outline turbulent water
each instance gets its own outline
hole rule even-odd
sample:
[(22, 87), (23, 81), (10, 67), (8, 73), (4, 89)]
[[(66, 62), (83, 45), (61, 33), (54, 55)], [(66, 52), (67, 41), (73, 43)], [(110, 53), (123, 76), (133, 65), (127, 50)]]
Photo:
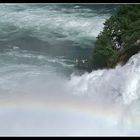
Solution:
[(139, 93), (140, 89), (140, 55), (138, 54), (132, 57), (125, 66), (118, 65), (115, 69), (106, 70), (106, 69), (94, 71), (89, 73), (79, 70), (74, 67), (76, 58), (81, 59), (88, 58), (95, 41), (96, 37), (103, 28), (103, 22), (115, 12), (116, 6), (112, 5), (78, 4), (0, 4), (0, 135), (140, 135), (140, 123), (139, 119), (140, 111)]

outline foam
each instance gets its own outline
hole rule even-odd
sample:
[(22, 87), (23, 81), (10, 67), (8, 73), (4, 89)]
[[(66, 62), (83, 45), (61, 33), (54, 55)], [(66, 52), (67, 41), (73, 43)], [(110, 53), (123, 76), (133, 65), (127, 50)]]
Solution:
[[(23, 4), (22, 5), (18, 4), (18, 6), (13, 4), (7, 5), (1, 4), (2, 9), (1, 7), (0, 17), (1, 21), (0, 24), (4, 23), (4, 25), (9, 24), (15, 26), (20, 30), (28, 30), (32, 31), (32, 36), (35, 36), (45, 41), (49, 33), (50, 35), (54, 32), (58, 33), (56, 34), (61, 34), (64, 38), (68, 38), (70, 40), (75, 40), (75, 38), (79, 39), (82, 37), (96, 37), (101, 30), (103, 26), (103, 22), (111, 15), (108, 14), (104, 15), (100, 14), (101, 15), (96, 15), (92, 10), (87, 12), (75, 11), (77, 9), (67, 9), (67, 11), (70, 10), (70, 14), (65, 11), (61, 11), (61, 9), (56, 9), (52, 6), (50, 4), (50, 9), (48, 5), (47, 8), (33, 7)], [(16, 9), (19, 7), (24, 8), (26, 9), (17, 12)], [(55, 33), (54, 36), (49, 36), (53, 39), (54, 39)], [(89, 19), (88, 15), (90, 14), (92, 15)], [(13, 10), (12, 7), (16, 7)], [(85, 10), (84, 9), (81, 9), (81, 10)], [(88, 10), (89, 9), (85, 9), (86, 10)], [(74, 10), (74, 12), (71, 11)]]

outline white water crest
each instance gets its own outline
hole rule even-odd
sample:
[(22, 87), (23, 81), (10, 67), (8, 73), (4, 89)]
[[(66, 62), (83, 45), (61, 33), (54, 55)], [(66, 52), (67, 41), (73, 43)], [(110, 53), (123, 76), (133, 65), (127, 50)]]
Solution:
[(106, 19), (110, 17), (110, 14), (102, 14), (98, 15), (95, 10), (81, 8), (75, 9), (74, 7), (70, 9), (64, 8), (59, 8), (59, 6), (54, 4), (55, 5), (51, 4), (49, 5), (45, 4), (40, 7), (38, 7), (34, 4), (1, 4), (0, 7), (0, 20), (1, 18), (0, 25), (3, 27), (0, 29), (3, 34), (15, 33), (18, 31), (23, 30), (27, 30), (31, 32), (32, 32), (31, 36), (37, 37), (42, 40), (46, 41), (46, 37), (50, 43), (54, 43), (54, 39), (55, 40), (63, 41), (63, 39), (73, 40), (77, 42), (82, 41), (85, 37), (91, 39), (95, 38), (103, 28), (103, 23), (104, 23)]
[(132, 56), (132, 58), (128, 61), (126, 65), (122, 66), (121, 65), (117, 65), (116, 68), (112, 69), (105, 69), (101, 70), (93, 71), (90, 73), (86, 73), (81, 76), (78, 77), (73, 75), (72, 76), (70, 83), (72, 87), (75, 87), (73, 93), (79, 95), (95, 97), (99, 96), (99, 98), (95, 98), (95, 100), (98, 100), (102, 102), (109, 102), (113, 103), (117, 99), (119, 98), (123, 101), (119, 101), (122, 102), (124, 104), (131, 104), (134, 100), (138, 99), (140, 95), (139, 91), (140, 85), (140, 54), (135, 54), (137, 55)]

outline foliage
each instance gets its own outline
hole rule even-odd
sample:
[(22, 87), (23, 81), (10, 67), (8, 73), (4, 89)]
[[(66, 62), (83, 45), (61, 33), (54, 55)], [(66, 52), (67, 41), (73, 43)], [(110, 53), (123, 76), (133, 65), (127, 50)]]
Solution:
[(104, 25), (103, 31), (97, 36), (97, 39), (93, 48), (90, 62), (92, 69), (107, 67), (109, 63), (116, 59), (115, 58), (119, 56), (118, 54), (119, 52), (113, 49), (112, 46), (112, 41), (114, 37), (118, 37), (117, 38), (123, 45), (123, 46), (125, 49), (131, 45), (133, 45), (139, 38), (140, 40), (140, 5), (136, 5), (132, 4), (134, 5), (123, 5), (118, 7), (116, 14), (107, 19)]

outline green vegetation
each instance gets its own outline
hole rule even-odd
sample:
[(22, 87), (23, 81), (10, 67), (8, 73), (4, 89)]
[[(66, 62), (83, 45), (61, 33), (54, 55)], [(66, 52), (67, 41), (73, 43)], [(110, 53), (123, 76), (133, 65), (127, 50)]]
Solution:
[[(90, 67), (91, 69), (106, 68), (114, 67), (118, 62), (122, 62), (124, 63), (133, 55), (139, 51), (140, 51), (140, 43), (135, 44), (137, 43), (136, 42), (140, 41), (140, 5), (121, 5), (117, 10), (116, 14), (112, 16), (108, 19), (106, 21), (104, 24), (104, 28), (103, 30), (98, 36), (92, 51), (92, 54), (90, 60)], [(118, 51), (112, 47), (112, 42), (114, 38), (115, 37), (121, 44), (121, 51)]]

